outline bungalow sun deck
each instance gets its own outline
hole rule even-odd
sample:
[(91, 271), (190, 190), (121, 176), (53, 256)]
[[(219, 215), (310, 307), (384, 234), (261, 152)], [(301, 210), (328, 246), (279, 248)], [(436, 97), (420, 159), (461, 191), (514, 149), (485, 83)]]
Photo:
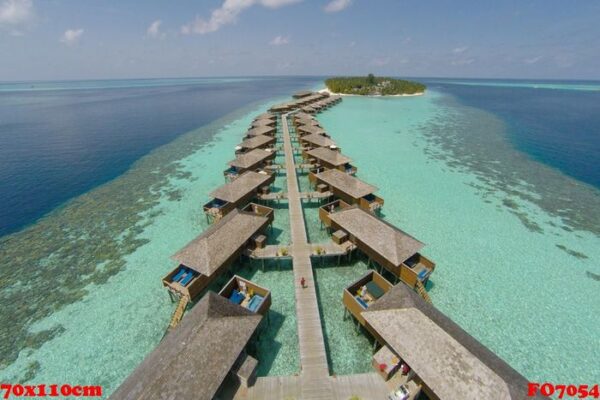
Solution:
[(270, 192), (270, 187), (273, 183), (276, 175), (263, 172), (246, 171), (236, 179), (219, 187), (210, 194), (212, 198), (209, 202), (204, 205), (203, 209), (207, 216), (218, 220), (234, 209), (245, 205), (258, 195)]
[(380, 298), (392, 288), (393, 284), (391, 283), (380, 274), (374, 270), (370, 270), (357, 280), (344, 289), (343, 299), (343, 303), (345, 307), (345, 312), (349, 312), (363, 327), (365, 323), (362, 313), (376, 302)]
[(336, 169), (354, 176), (358, 169), (351, 164), (352, 160), (348, 157), (335, 150), (332, 150), (328, 148), (321, 147), (306, 152), (304, 156), (313, 166), (313, 172), (320, 172), (327, 169)]
[(373, 261), (382, 268), (390, 272), (393, 276), (412, 288), (418, 288), (418, 286), (425, 286), (435, 267), (434, 263), (419, 253), (424, 244), (408, 234), (368, 212), (355, 205), (351, 206), (340, 200), (323, 206), (319, 210), (319, 216), (322, 222), (337, 235), (351, 241), (361, 251), (369, 257), (369, 262)]
[(384, 200), (373, 193), (377, 191), (377, 188), (357, 178), (336, 169), (329, 169), (316, 174), (311, 172), (308, 178), (315, 187), (319, 190), (332, 192), (334, 196), (348, 204), (352, 205), (356, 204), (362, 209), (371, 212), (378, 212), (383, 206)]
[(228, 162), (229, 168), (224, 171), (224, 177), (231, 179), (236, 179), (243, 173), (250, 170), (252, 171), (265, 170), (267, 166), (271, 164), (276, 155), (276, 152), (262, 149), (255, 149), (246, 153), (240, 154), (233, 161)]
[(254, 313), (258, 313), (265, 316), (270, 308), (271, 304), (271, 291), (262, 287), (251, 281), (236, 275), (220, 290), (219, 295), (229, 299), (232, 303), (237, 304), (249, 310)]
[[(170, 294), (176, 297), (184, 297), (191, 300), (198, 296), (204, 289), (220, 275), (237, 259), (241, 256), (246, 248), (257, 246), (255, 238), (264, 235), (272, 220), (273, 210), (264, 206), (254, 205), (250, 203), (250, 210), (233, 210), (223, 218), (211, 226), (171, 257), (179, 264), (173, 270), (162, 279), (163, 285), (168, 289)], [(270, 210), (271, 215), (265, 214), (266, 209)]]

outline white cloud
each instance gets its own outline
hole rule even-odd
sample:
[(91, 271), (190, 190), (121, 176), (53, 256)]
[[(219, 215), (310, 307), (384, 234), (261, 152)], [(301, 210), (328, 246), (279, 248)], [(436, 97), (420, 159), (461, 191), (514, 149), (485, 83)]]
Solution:
[(24, 27), (32, 20), (34, 15), (33, 4), (31, 0), (4, 0), (0, 2), (0, 28), (8, 29), (11, 35), (20, 36), (24, 33), (20, 29)]
[(469, 48), (468, 46), (464, 46), (462, 47), (458, 47), (453, 49), (452, 52), (455, 54), (461, 54), (467, 51)]
[(469, 65), (475, 62), (475, 59), (473, 58), (468, 58), (464, 59), (460, 59), (451, 61), (451, 65), (456, 66), (460, 66)]
[(528, 65), (534, 64), (541, 60), (542, 58), (542, 56), (536, 56), (538, 57), (533, 57), (524, 59), (523, 62), (526, 64), (530, 64)]
[(59, 41), (69, 46), (76, 45), (79, 41), (85, 30), (81, 29), (68, 29), (67, 32), (66, 30)]
[(161, 34), (160, 29), (162, 22), (161, 20), (157, 20), (153, 22), (152, 22), (148, 28), (147, 29), (147, 35), (151, 37), (157, 37)]
[(260, 5), (269, 8), (277, 8), (296, 3), (303, 0), (225, 0), (219, 9), (212, 10), (211, 17), (207, 20), (197, 16), (195, 20), (181, 27), (181, 34), (204, 34), (214, 32), (218, 30), (225, 25), (235, 23), (240, 13), (249, 8), (256, 5)]
[(332, 0), (325, 6), (324, 11), (329, 13), (333, 13), (341, 11), (348, 7), (351, 4), (352, 0)]
[(272, 39), (269, 43), (270, 45), (277, 46), (286, 45), (290, 43), (289, 37), (280, 36), (280, 35)]

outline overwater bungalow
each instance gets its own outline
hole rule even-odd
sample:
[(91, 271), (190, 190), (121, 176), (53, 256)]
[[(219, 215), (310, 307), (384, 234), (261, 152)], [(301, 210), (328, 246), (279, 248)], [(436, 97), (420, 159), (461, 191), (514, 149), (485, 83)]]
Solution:
[(520, 374), (436, 308), (424, 301), (413, 291), (402, 285), (396, 285), (362, 313), (367, 329), (383, 347), (374, 355), (374, 360), (381, 359), (381, 355), (388, 354), (385, 369), (394, 374), (394, 369), (403, 363), (410, 372), (403, 375), (399, 370), (392, 378), (405, 383), (404, 388), (412, 395), (420, 389), (432, 400), (481, 400), (522, 400), (534, 398), (528, 395), (528, 381)]
[(188, 399), (207, 400), (218, 398), (220, 391), (225, 389), (232, 378), (242, 383), (254, 380), (258, 361), (246, 352), (246, 347), (255, 334), (263, 317), (210, 291), (195, 305), (177, 328), (168, 333), (158, 345), (126, 379), (110, 397), (115, 400), (141, 400)]
[(352, 283), (344, 289), (343, 299), (343, 303), (345, 307), (345, 313), (349, 312), (362, 326), (366, 325), (361, 314), (392, 288), (392, 284), (376, 271), (370, 270), (356, 281)]
[(294, 120), (294, 126), (297, 128), (301, 126), (308, 126), (317, 127), (321, 128), (319, 121), (315, 119), (303, 118), (299, 118)]
[(255, 120), (265, 120), (263, 119), (277, 120), (277, 116), (274, 114), (269, 112), (265, 112), (255, 117)]
[(224, 176), (229, 179), (235, 179), (245, 172), (250, 170), (253, 171), (263, 170), (276, 156), (276, 152), (262, 149), (255, 149), (246, 153), (238, 155), (234, 160), (228, 162), (229, 168), (224, 171)]
[(307, 97), (312, 95), (314, 93), (311, 91), (299, 91), (295, 93), (294, 93), (292, 97), (295, 99), (299, 99)]
[(279, 104), (273, 105), (269, 110), (270, 112), (277, 113), (283, 113), (291, 111), (296, 106), (292, 103), (281, 103)]
[(258, 148), (263, 149), (271, 149), (271, 151), (275, 151), (273, 147), (275, 144), (277, 139), (273, 136), (262, 135), (259, 135), (246, 139), (239, 144), (235, 149), (236, 154), (242, 154)]
[(301, 108), (302, 111), (309, 114), (314, 114), (316, 111), (313, 107), (309, 106), (305, 106)]
[(319, 216), (322, 222), (333, 230), (335, 236), (344, 238), (355, 244), (359, 250), (369, 257), (369, 264), (371, 260), (413, 289), (420, 285), (425, 286), (436, 265), (419, 252), (425, 245), (413, 237), (392, 225), (355, 205), (349, 205), (342, 201), (338, 201), (322, 206), (319, 211)]
[(228, 299), (232, 302), (241, 306), (255, 313), (266, 315), (271, 305), (271, 292), (267, 289), (262, 287), (251, 281), (236, 275), (220, 290), (219, 295)]
[(268, 126), (275, 127), (277, 122), (275, 121), (277, 120), (267, 119), (255, 119), (251, 124), (251, 128), (259, 127), (264, 126)]
[(275, 136), (276, 132), (276, 128), (275, 127), (267, 126), (261, 126), (253, 128), (252, 128), (247, 131), (245, 135), (245, 138), (250, 138), (252, 137), (265, 135), (266, 136)]
[(208, 218), (209, 216), (217, 220), (223, 217), (234, 209), (244, 206), (257, 196), (258, 192), (267, 193), (270, 191), (270, 185), (275, 181), (275, 175), (263, 172), (246, 171), (236, 179), (219, 187), (210, 194), (211, 200), (202, 207)]
[[(255, 212), (242, 211), (235, 209), (211, 226), (174, 255), (171, 258), (179, 263), (172, 271), (163, 278), (162, 282), (171, 295), (193, 299), (230, 266), (248, 248), (254, 248), (256, 244), (253, 238), (263, 235), (273, 219), (273, 210), (263, 206), (257, 207)], [(264, 209), (270, 210), (271, 214), (264, 214)]]
[(298, 138), (300, 145), (304, 147), (305, 151), (311, 150), (315, 148), (321, 147), (325, 147), (334, 150), (340, 151), (336, 144), (333, 140), (328, 137), (322, 135), (314, 134), (305, 135)]
[(326, 169), (336, 169), (349, 174), (354, 175), (358, 169), (351, 164), (352, 160), (350, 158), (345, 156), (338, 151), (323, 147), (320, 147), (306, 152), (304, 156), (314, 165), (313, 172), (320, 172)]
[(314, 173), (309, 174), (309, 180), (321, 191), (330, 191), (338, 198), (351, 205), (355, 204), (366, 211), (375, 212), (380, 210), (384, 203), (384, 200), (374, 194), (378, 189), (374, 186), (367, 183), (357, 178), (342, 172), (336, 169), (329, 169), (316, 174)]
[(319, 126), (305, 125), (298, 125), (296, 129), (297, 135), (300, 136), (310, 135), (315, 134), (313, 135), (329, 136), (325, 130)]

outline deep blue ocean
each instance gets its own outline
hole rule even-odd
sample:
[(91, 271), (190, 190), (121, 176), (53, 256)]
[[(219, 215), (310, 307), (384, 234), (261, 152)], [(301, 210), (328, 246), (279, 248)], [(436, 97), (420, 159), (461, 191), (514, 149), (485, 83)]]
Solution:
[[(259, 100), (286, 95), (301, 88), (314, 87), (319, 78), (232, 78), (228, 79), (194, 79), (0, 83), (0, 226), (0, 236), (16, 231), (33, 222), (66, 201), (122, 174), (139, 158), (183, 133), (212, 121), (240, 107)], [(450, 94), (463, 104), (493, 113), (507, 124), (507, 133), (516, 148), (578, 180), (600, 188), (600, 84), (596, 82), (549, 82), (422, 79), (432, 89)]]
[(139, 158), (182, 134), (212, 121), (249, 103), (280, 96), (286, 96), (299, 89), (314, 86), (318, 78), (230, 78), (222, 79), (120, 80), (102, 81), (0, 83), (0, 236), (16, 231), (33, 222), (66, 201), (122, 174)]
[(578, 81), (543, 81), (445, 80), (424, 80), (430, 88), (452, 95), (462, 104), (487, 111), (502, 119), (507, 126), (507, 134), (516, 148), (526, 153), (535, 160), (558, 169), (563, 173), (600, 189), (600, 82)]

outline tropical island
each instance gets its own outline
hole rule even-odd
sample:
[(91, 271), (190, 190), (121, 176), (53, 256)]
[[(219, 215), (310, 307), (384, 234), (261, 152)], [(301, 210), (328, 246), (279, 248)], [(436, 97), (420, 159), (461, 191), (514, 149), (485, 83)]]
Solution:
[(372, 73), (365, 77), (334, 77), (325, 80), (325, 84), (329, 92), (337, 94), (378, 96), (403, 95), (411, 95), (424, 94), (426, 87), (423, 83), (386, 77), (375, 77)]

